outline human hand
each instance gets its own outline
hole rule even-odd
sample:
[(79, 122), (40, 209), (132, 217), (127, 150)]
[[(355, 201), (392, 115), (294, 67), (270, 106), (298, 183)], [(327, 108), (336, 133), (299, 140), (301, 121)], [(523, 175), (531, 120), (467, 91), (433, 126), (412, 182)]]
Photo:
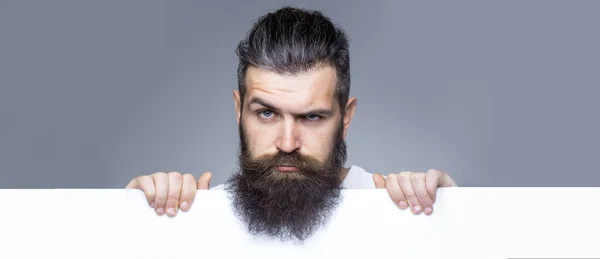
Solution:
[(377, 173), (373, 174), (373, 179), (377, 188), (386, 188), (391, 199), (401, 210), (410, 207), (413, 214), (417, 215), (422, 212), (427, 215), (431, 215), (433, 211), (433, 204), (436, 198), (436, 191), (438, 187), (456, 187), (458, 186), (452, 178), (446, 172), (434, 169), (429, 169), (427, 173), (419, 172), (410, 172), (406, 171), (398, 173), (389, 174), (384, 178), (381, 174)]
[(180, 207), (182, 211), (187, 211), (190, 209), (196, 194), (196, 190), (208, 190), (212, 176), (210, 172), (205, 173), (196, 181), (194, 176), (190, 174), (181, 174), (177, 172), (158, 172), (151, 175), (144, 175), (136, 177), (129, 182), (125, 189), (137, 189), (142, 190), (149, 204), (159, 216), (166, 214), (171, 217), (175, 216)]

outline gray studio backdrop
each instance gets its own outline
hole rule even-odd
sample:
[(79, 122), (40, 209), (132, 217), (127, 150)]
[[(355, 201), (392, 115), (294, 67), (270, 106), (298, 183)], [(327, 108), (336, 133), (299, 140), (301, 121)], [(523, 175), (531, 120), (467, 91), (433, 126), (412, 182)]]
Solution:
[(168, 170), (193, 173), (214, 172), (213, 185), (222, 184), (235, 168), (238, 139), (232, 95), (236, 85), (236, 45), (259, 16), (286, 5), (322, 10), (345, 29), (351, 38), (352, 95), (358, 97), (358, 109), (348, 137), (349, 161), (370, 171), (385, 173), (434, 168), (447, 169), (461, 186), (600, 186), (599, 151), (600, 19), (600, 1), (198, 1), (114, 0), (108, 1), (2, 1), (0, 8), (0, 188), (123, 188), (134, 176)]

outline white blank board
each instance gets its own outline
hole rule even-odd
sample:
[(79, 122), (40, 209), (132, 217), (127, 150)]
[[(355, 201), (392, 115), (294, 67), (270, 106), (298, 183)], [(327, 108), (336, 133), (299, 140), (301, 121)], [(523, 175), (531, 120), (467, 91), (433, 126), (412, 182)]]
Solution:
[(600, 188), (482, 188), (458, 187), (439, 189), (433, 216), (414, 215), (407, 210), (399, 210), (391, 201), (385, 190), (344, 190), (342, 203), (333, 214), (328, 224), (303, 244), (285, 243), (249, 235), (243, 226), (233, 214), (226, 192), (220, 190), (198, 191), (192, 209), (175, 217), (157, 216), (140, 190), (100, 189), (0, 190), (0, 258), (99, 258), (108, 259), (131, 258), (600, 258)]

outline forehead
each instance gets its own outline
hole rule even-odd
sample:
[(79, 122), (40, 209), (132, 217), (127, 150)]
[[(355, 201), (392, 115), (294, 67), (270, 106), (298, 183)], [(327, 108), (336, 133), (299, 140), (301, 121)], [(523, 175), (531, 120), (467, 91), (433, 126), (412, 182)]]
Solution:
[(292, 75), (282, 74), (254, 67), (249, 67), (246, 76), (246, 95), (245, 99), (256, 97), (266, 100), (280, 107), (294, 110), (319, 106), (331, 107), (335, 100), (335, 89), (337, 82), (336, 73), (334, 68), (330, 66), (320, 66), (305, 72)]

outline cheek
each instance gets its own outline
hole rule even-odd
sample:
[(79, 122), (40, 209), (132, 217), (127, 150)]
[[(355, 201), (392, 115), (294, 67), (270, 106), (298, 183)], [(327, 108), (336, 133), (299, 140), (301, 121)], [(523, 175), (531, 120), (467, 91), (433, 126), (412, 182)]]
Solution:
[(268, 153), (270, 154), (274, 146), (274, 140), (272, 139), (275, 134), (271, 132), (268, 127), (263, 127), (254, 122), (247, 120), (243, 123), (244, 127), (244, 131), (246, 135), (247, 146), (253, 157), (256, 157), (264, 155)]
[(324, 162), (326, 160), (333, 150), (335, 136), (337, 133), (337, 129), (335, 130), (331, 129), (335, 127), (332, 127), (329, 126), (318, 129), (306, 129), (303, 135), (302, 145), (308, 155), (319, 160), (320, 162)]

